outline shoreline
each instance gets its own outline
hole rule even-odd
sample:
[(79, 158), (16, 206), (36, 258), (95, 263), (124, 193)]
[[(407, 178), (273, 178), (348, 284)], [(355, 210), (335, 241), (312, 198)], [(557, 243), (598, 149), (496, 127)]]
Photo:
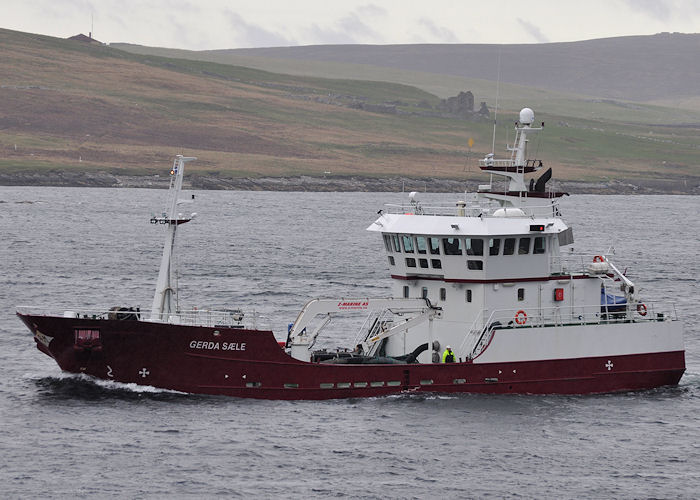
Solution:
[[(474, 192), (482, 182), (470, 180), (401, 177), (387, 178), (332, 176), (317, 177), (313, 176), (240, 178), (226, 178), (190, 174), (184, 185), (190, 189), (216, 190), (267, 191), (367, 192), (392, 192), (411, 191), (443, 193)], [(139, 176), (114, 174), (102, 171), (90, 172), (49, 171), (43, 172), (0, 173), (0, 186), (102, 187), (117, 188), (140, 188), (167, 189), (169, 185), (169, 176), (149, 175)], [(572, 194), (671, 194), (700, 195), (700, 177), (684, 179), (617, 179), (593, 182), (579, 181), (551, 181), (550, 188)]]

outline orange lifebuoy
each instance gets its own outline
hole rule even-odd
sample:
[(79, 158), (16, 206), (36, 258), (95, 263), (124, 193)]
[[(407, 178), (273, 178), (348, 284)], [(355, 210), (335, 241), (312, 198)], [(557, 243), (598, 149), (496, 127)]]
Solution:
[(640, 316), (646, 316), (647, 314), (647, 309), (646, 305), (642, 303), (638, 303), (637, 306), (637, 312), (638, 312)]
[(593, 262), (603, 262), (604, 260), (604, 259), (601, 255), (597, 255), (593, 258)]
[(526, 323), (527, 319), (527, 315), (524, 310), (519, 310), (515, 315), (515, 322), (519, 325), (523, 325)]

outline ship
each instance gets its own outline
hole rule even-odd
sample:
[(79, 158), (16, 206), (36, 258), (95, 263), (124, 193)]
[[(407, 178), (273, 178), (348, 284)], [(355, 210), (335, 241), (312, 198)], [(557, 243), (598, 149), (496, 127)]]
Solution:
[[(151, 310), (121, 307), (51, 313), (39, 308), (17, 307), (17, 315), (32, 333), (37, 349), (55, 360), (64, 372), (191, 393), (278, 400), (315, 400), (382, 396), (404, 393), (584, 394), (642, 390), (678, 384), (685, 370), (683, 325), (674, 308), (642, 299), (636, 285), (618, 268), (610, 251), (587, 256), (573, 253), (573, 230), (560, 214), (560, 199), (568, 194), (548, 188), (552, 173), (539, 158), (528, 158), (528, 142), (545, 127), (535, 125), (533, 110), (524, 107), (515, 126), (515, 139), (502, 160), (490, 153), (479, 162), (479, 168), (490, 181), (452, 204), (427, 204), (413, 191), (404, 203), (384, 206), (367, 230), (377, 234), (390, 273), (391, 295), (384, 297), (328, 297), (309, 300), (279, 338), (270, 330), (257, 329), (242, 309), (215, 311), (179, 307), (174, 251), (177, 233), (196, 216), (178, 212), (186, 164), (197, 158), (176, 156), (170, 174), (170, 187), (165, 211), (150, 218), (150, 223), (167, 231)], [(363, 317), (351, 344), (342, 348), (316, 348), (332, 318), (346, 314)]]

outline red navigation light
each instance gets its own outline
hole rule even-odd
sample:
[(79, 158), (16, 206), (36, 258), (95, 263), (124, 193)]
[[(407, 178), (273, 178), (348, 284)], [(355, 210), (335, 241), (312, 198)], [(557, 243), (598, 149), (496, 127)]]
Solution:
[(545, 226), (543, 225), (530, 225), (530, 231), (537, 232), (543, 232), (545, 228)]

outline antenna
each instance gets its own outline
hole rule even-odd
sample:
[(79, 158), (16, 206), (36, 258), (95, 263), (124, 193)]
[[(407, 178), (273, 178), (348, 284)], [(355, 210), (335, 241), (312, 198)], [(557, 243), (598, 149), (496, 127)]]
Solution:
[(499, 45), (498, 53), (497, 74), (496, 105), (495, 103), (494, 119), (492, 139), (492, 155), (495, 155), (495, 144), (496, 134), (497, 118), (499, 98), (500, 89), (501, 69), (501, 46)]
[(93, 38), (94, 28), (94, 12), (91, 12), (91, 25), (90, 38)]

